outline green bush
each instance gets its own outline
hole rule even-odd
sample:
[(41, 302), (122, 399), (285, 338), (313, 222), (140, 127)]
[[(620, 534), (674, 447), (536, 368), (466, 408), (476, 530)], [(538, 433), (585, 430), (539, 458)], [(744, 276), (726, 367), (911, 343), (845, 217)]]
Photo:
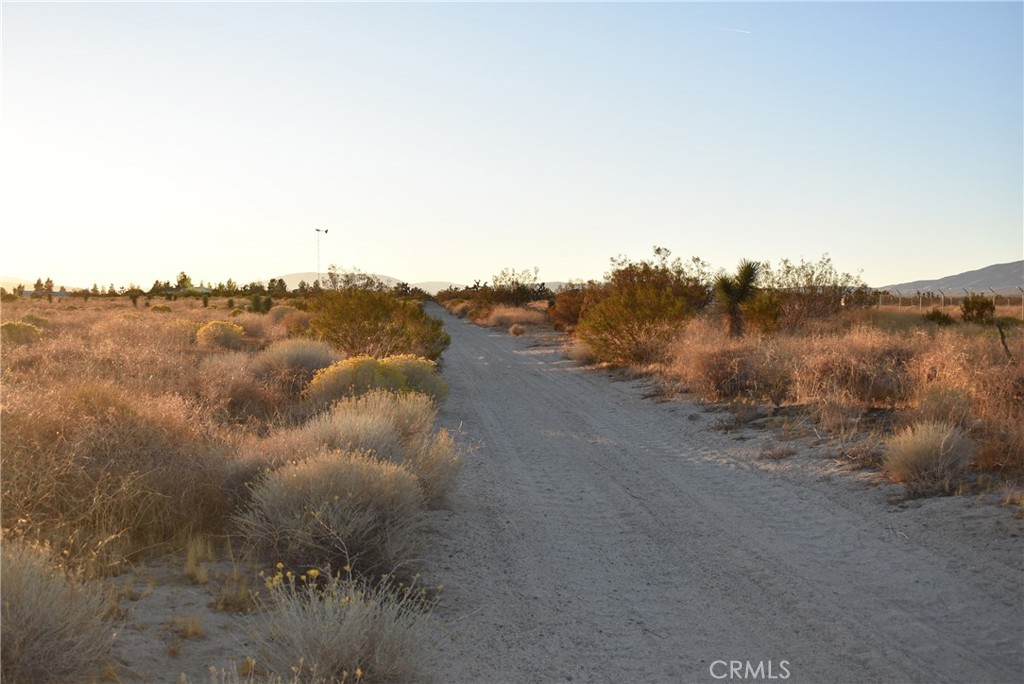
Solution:
[(961, 304), (961, 316), (964, 322), (984, 324), (988, 324), (992, 323), (995, 309), (995, 303), (989, 298), (980, 294), (974, 294), (964, 299)]
[(606, 283), (595, 292), (595, 302), (584, 309), (576, 332), (599, 359), (617, 364), (643, 364), (659, 360), (666, 354), (668, 342), (677, 332), (681, 323), (709, 304), (710, 290), (701, 270), (688, 269), (677, 259), (669, 263), (669, 250), (655, 248), (656, 262), (644, 261), (635, 263), (624, 259), (612, 262), (618, 267), (610, 273)]
[(150, 311), (157, 313), (168, 313), (172, 311), (171, 307), (166, 305), (155, 305), (150, 308)]
[(4, 344), (27, 344), (37, 341), (41, 335), (40, 329), (31, 323), (11, 321), (7, 321), (0, 325), (0, 340)]
[(309, 329), (311, 334), (334, 345), (350, 356), (368, 355), (380, 358), (400, 354), (410, 354), (436, 360), (449, 345), (450, 339), (440, 321), (426, 315), (419, 303), (401, 300), (386, 292), (354, 288), (335, 291), (325, 291), (312, 301), (310, 308), (313, 315)]
[(934, 323), (940, 326), (947, 326), (955, 324), (955, 320), (948, 314), (947, 314), (936, 307), (927, 313), (923, 315), (924, 321)]

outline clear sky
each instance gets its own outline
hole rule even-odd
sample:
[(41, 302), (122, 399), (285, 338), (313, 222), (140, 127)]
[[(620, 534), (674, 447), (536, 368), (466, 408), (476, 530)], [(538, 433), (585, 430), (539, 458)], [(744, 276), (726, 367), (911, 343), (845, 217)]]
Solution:
[(172, 280), (183, 270), (196, 281), (259, 280), (318, 268), (316, 227), (330, 230), (320, 241), (320, 262), (418, 281), (487, 279), (504, 268), (540, 268), (540, 280), (600, 277), (616, 254), (645, 259), (654, 244), (731, 269), (741, 259), (817, 258), (827, 252), (841, 271), (860, 272), (871, 286), (936, 277), (1024, 258), (1024, 16), (1021, 3), (564, 4), (3, 3), (0, 121), (0, 273), (79, 286)]

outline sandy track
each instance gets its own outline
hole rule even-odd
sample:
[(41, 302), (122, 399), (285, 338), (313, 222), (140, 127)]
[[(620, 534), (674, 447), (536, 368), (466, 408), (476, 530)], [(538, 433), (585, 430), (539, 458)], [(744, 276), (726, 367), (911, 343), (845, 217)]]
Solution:
[(644, 384), (574, 367), (553, 347), (534, 347), (529, 340), (470, 325), (432, 306), (430, 312), (444, 319), (452, 339), (443, 370), (452, 390), (441, 420), (479, 446), (467, 462), (450, 510), (437, 516), (438, 543), (428, 562), (430, 581), (446, 585), (441, 615), (447, 626), (440, 678), (458, 684), (513, 682), (714, 682), (729, 669), (715, 660), (763, 663), (762, 678), (795, 682), (1012, 682), (1024, 678), (1024, 596), (1020, 523), (1008, 510), (962, 498), (945, 498), (897, 506), (886, 499), (897, 489), (864, 485), (852, 476), (815, 472), (813, 456), (773, 470), (755, 464), (765, 436), (740, 441), (708, 426), (713, 418), (695, 406), (644, 399)]

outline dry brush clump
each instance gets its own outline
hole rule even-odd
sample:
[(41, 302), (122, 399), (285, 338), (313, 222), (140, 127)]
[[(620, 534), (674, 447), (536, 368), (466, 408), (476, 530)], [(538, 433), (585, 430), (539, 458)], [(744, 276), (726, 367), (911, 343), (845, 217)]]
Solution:
[(416, 476), (428, 505), (435, 506), (445, 499), (461, 467), (463, 451), (445, 429), (432, 430), (437, 414), (436, 405), (428, 396), (418, 393), (395, 393), (377, 390), (364, 396), (335, 402), (330, 411), (313, 419), (298, 431), (301, 438), (318, 447), (368, 452), (376, 458), (400, 465)]
[(346, 566), (367, 577), (395, 571), (415, 561), (422, 549), (423, 495), (415, 476), (400, 466), (379, 460), (366, 453), (336, 450), (322, 450), (264, 474), (251, 488), (250, 501), (236, 517), (238, 528), (261, 557), (278, 560), (292, 566), (308, 565), (341, 567)]
[[(841, 320), (816, 326), (815, 331), (728, 338), (716, 332), (710, 322), (699, 318), (689, 322), (670, 348), (669, 359), (661, 371), (668, 384), (687, 389), (710, 401), (752, 401), (764, 404), (806, 404), (822, 428), (843, 430), (856, 426), (868, 411), (882, 409), (893, 415), (897, 422), (943, 421), (968, 431), (979, 447), (972, 466), (1012, 477), (1024, 474), (1024, 366), (1008, 361), (995, 329), (964, 325), (955, 329), (918, 325), (884, 329), (865, 324), (863, 315), (854, 316), (861, 322), (850, 326)], [(1024, 354), (1024, 337), (1016, 327), (1007, 340), (1014, 357)]]
[(5, 536), (0, 547), (0, 577), (2, 581), (2, 609), (0, 613), (0, 680), (9, 684), (31, 684), (79, 680), (99, 671), (112, 643), (113, 631), (107, 619), (108, 599), (96, 586), (83, 584), (59, 567), (50, 549)]
[(176, 395), (141, 397), (109, 383), (83, 381), (35, 392), (23, 387), (6, 391), (3, 409), (2, 453), (3, 527), (33, 539), (48, 540), (72, 562), (83, 564), (91, 572), (106, 572), (124, 560), (195, 532), (221, 529), (232, 504), (220, 491), (232, 450), (196, 404)]
[(951, 491), (952, 486), (962, 477), (975, 456), (977, 446), (962, 429), (952, 424), (940, 421), (926, 421), (913, 424), (888, 439), (883, 459), (883, 469), (894, 481), (904, 483), (910, 493), (920, 494)]
[(432, 603), (416, 587), (396, 584), (392, 579), (372, 585), (349, 575), (314, 569), (299, 577), (282, 567), (271, 577), (267, 578), (268, 595), (261, 603), (266, 619), (255, 625), (254, 633), (260, 656), (259, 662), (277, 676), (304, 682), (367, 682), (423, 681), (435, 660), (439, 631), (431, 613)]

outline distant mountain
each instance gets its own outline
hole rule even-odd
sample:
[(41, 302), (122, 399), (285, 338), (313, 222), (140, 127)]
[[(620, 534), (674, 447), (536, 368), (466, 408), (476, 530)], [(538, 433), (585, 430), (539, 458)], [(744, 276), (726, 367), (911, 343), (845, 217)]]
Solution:
[[(303, 272), (277, 276), (285, 281), (290, 291), (297, 288), (300, 281), (304, 281), (310, 285), (320, 277), (325, 283), (328, 277), (326, 272), (320, 275), (314, 272)], [(432, 295), (453, 285), (458, 288), (463, 286), (447, 281), (427, 281), (408, 284), (412, 287), (418, 287)], [(367, 274), (389, 285), (394, 285), (400, 282), (407, 282), (394, 277), (378, 274)]]
[(1024, 260), (1002, 264), (997, 264), (959, 274), (933, 280), (922, 280), (888, 285), (877, 289), (893, 291), (898, 290), (905, 294), (919, 290), (936, 292), (940, 289), (945, 292), (960, 293), (965, 289), (972, 293), (988, 293), (992, 290), (1000, 294), (1021, 294), (1017, 287), (1024, 287)]

